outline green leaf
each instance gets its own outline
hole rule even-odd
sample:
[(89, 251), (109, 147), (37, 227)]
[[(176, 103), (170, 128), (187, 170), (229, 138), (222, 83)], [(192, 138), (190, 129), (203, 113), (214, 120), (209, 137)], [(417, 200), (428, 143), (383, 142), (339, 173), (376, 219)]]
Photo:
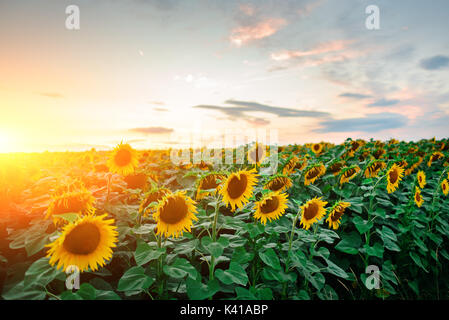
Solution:
[(223, 253), (224, 249), (229, 245), (229, 241), (228, 239), (224, 237), (220, 237), (216, 242), (213, 242), (211, 238), (207, 236), (206, 236), (201, 239), (201, 243), (206, 250), (213, 256), (216, 258), (220, 257)]
[(165, 265), (163, 268), (164, 273), (170, 277), (177, 279), (181, 279), (186, 277), (188, 275), (190, 279), (195, 279), (197, 276), (197, 272), (196, 270), (186, 259), (182, 258), (176, 258), (173, 264), (169, 265)]
[(76, 294), (76, 295), (80, 296), (83, 300), (95, 300), (96, 298), (96, 290), (91, 284), (87, 283), (83, 283), (82, 285), (81, 283), (80, 289), (75, 292)]
[(393, 230), (385, 226), (382, 226), (382, 230), (381, 231), (377, 230), (380, 234), (383, 241), (385, 247), (389, 250), (397, 252), (401, 251), (400, 247), (396, 244), (397, 238), (397, 237)]
[(331, 261), (326, 259), (328, 266), (326, 270), (328, 272), (336, 276), (341, 278), (346, 279), (348, 278), (348, 274), (341, 268), (337, 265)]
[(6, 300), (43, 300), (46, 296), (46, 292), (44, 288), (36, 285), (25, 286), (23, 281), (21, 281), (6, 292), (2, 292), (2, 297)]
[(384, 249), (382, 245), (378, 242), (377, 242), (373, 245), (375, 246), (370, 247), (370, 246), (365, 244), (364, 247), (363, 247), (368, 256), (373, 256), (381, 258), (383, 257)]
[(235, 262), (239, 264), (244, 264), (249, 262), (253, 260), (254, 257), (254, 253), (250, 252), (249, 252), (243, 247), (237, 247), (234, 251), (232, 255), (231, 261)]
[(43, 257), (32, 264), (25, 273), (24, 280), (24, 286), (35, 285), (39, 285), (45, 287), (49, 283), (59, 276), (63, 274), (63, 272), (53, 267), (49, 264), (49, 258)]
[(229, 285), (234, 284), (238, 284), (243, 286), (247, 286), (246, 285), (248, 281), (248, 277), (246, 272), (245, 269), (235, 262), (231, 262), (228, 270), (217, 269), (215, 272), (216, 277), (225, 284)]
[(360, 216), (355, 216), (352, 221), (356, 227), (360, 234), (363, 234), (370, 230), (373, 226), (373, 222), (368, 222), (367, 220), (363, 220)]
[(111, 291), (97, 290), (96, 293), (96, 300), (121, 300), (120, 296), (115, 293), (116, 292)]
[(207, 284), (203, 284), (200, 280), (194, 280), (188, 277), (186, 281), (187, 293), (188, 297), (193, 300), (203, 300), (211, 297), (220, 290), (220, 286), (218, 281), (216, 279), (210, 280)]
[(154, 279), (145, 274), (144, 268), (140, 266), (136, 266), (127, 270), (120, 279), (118, 283), (118, 291), (140, 291), (148, 289), (153, 283)]
[(419, 297), (420, 292), (419, 291), (418, 280), (416, 279), (413, 281), (408, 281), (408, 283), (409, 287), (413, 290), (418, 297)]
[(83, 300), (83, 298), (75, 293), (71, 291), (65, 291), (60, 294), (61, 301), (62, 300)]
[(281, 270), (281, 267), (279, 259), (275, 252), (272, 248), (267, 249), (267, 250), (259, 252), (259, 256), (264, 263), (276, 270)]
[(262, 275), (264, 279), (271, 281), (284, 282), (295, 282), (297, 278), (297, 273), (292, 272), (288, 273), (286, 273), (282, 270), (276, 270), (269, 267), (265, 267), (262, 271)]
[(264, 232), (264, 226), (261, 224), (253, 225), (255, 224), (247, 223), (244, 227), (248, 232), (250, 236), (251, 239), (253, 239)]
[(354, 231), (350, 233), (345, 235), (341, 235), (342, 239), (335, 247), (336, 250), (340, 251), (345, 253), (354, 255), (358, 253), (360, 246), (361, 242), (361, 238), (359, 234)]
[(426, 272), (428, 272), (428, 271), (425, 267), (419, 255), (414, 252), (410, 251), (409, 254), (412, 259), (415, 263), (415, 264), (421, 268)]
[(134, 253), (134, 257), (137, 265), (140, 266), (145, 264), (153, 260), (154, 260), (158, 259), (161, 255), (165, 253), (165, 248), (154, 248), (149, 245), (145, 242), (141, 241), (138, 245), (135, 252)]

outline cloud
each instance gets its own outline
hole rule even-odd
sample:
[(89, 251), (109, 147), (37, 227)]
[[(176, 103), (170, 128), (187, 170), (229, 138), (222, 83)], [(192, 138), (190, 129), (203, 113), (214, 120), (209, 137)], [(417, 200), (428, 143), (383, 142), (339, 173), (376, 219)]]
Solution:
[(449, 66), (449, 57), (440, 55), (435, 56), (430, 58), (420, 60), (420, 65), (423, 69), (428, 70), (437, 70), (445, 68)]
[(271, 36), (287, 24), (286, 20), (282, 18), (267, 18), (263, 20), (250, 25), (242, 26), (237, 27), (232, 30), (229, 38), (231, 42), (239, 46), (252, 41), (262, 39)]
[(396, 104), (400, 102), (401, 101), (396, 99), (388, 100), (383, 98), (381, 99), (376, 101), (368, 105), (370, 107), (378, 107), (391, 106)]
[(321, 5), (324, 1), (325, 0), (318, 0), (306, 4), (301, 8), (297, 11), (300, 16), (305, 17), (303, 16), (308, 16), (314, 9)]
[(247, 119), (244, 119), (246, 122), (254, 126), (264, 126), (270, 124), (270, 121), (262, 118), (251, 118)]
[(54, 92), (40, 92), (36, 93), (39, 94), (39, 95), (51, 98), (63, 98), (64, 96), (62, 94)]
[(370, 98), (373, 96), (362, 94), (356, 93), (352, 93), (346, 92), (341, 94), (340, 93), (339, 97), (343, 97), (353, 99), (360, 100)]
[(152, 109), (159, 112), (165, 112), (170, 111), (168, 109), (164, 108), (163, 108), (156, 107)]
[(148, 134), (163, 134), (172, 133), (174, 130), (172, 128), (156, 127), (148, 127), (144, 128), (134, 128), (129, 130), (130, 132)]
[(395, 113), (378, 113), (376, 114), (371, 114), (364, 117), (345, 119), (334, 119), (322, 121), (320, 124), (320, 128), (313, 130), (319, 133), (342, 132), (367, 132), (372, 133), (390, 129), (394, 129), (406, 126), (408, 120), (405, 116)]
[(149, 101), (149, 104), (163, 106), (167, 105), (163, 102), (161, 101), (160, 101)]
[(331, 52), (340, 51), (347, 48), (348, 44), (354, 42), (350, 40), (339, 40), (320, 44), (314, 48), (304, 51), (299, 50), (295, 51), (286, 50), (276, 53), (271, 53), (271, 59), (277, 61), (281, 61), (290, 59), (295, 58), (299, 58), (309, 56), (318, 55)]
[[(204, 109), (215, 110), (223, 113), (232, 119), (239, 118), (243, 118), (248, 117), (245, 113), (252, 112), (260, 112), (272, 114), (276, 115), (280, 117), (307, 117), (316, 118), (329, 116), (329, 113), (325, 112), (316, 111), (300, 110), (290, 108), (269, 106), (269, 105), (252, 102), (236, 100), (228, 100), (224, 103), (234, 105), (230, 107), (207, 105), (197, 105), (192, 108), (199, 108)], [(244, 120), (259, 124), (269, 124), (268, 120), (259, 118), (253, 118), (249, 120), (244, 118)]]

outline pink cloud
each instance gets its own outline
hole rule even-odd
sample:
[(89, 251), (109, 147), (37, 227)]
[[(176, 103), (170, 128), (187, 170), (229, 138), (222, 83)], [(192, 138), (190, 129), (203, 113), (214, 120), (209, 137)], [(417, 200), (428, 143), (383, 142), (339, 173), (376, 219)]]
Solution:
[(239, 7), (240, 11), (242, 11), (245, 15), (249, 16), (253, 16), (255, 12), (255, 8), (252, 5), (248, 4), (241, 4)]
[(287, 20), (280, 18), (268, 18), (253, 25), (237, 27), (231, 31), (230, 41), (238, 46), (239, 46), (248, 42), (268, 37), (276, 33), (280, 29), (287, 24)]
[(321, 44), (310, 50), (304, 51), (293, 51), (287, 50), (276, 53), (271, 53), (271, 58), (276, 61), (280, 61), (287, 60), (295, 58), (318, 55), (332, 52), (341, 51), (347, 48), (349, 44), (353, 42), (352, 40), (339, 40), (337, 41), (333, 41)]
[(314, 2), (308, 3), (302, 8), (297, 11), (300, 16), (306, 16), (310, 14), (315, 8), (321, 5), (324, 1), (323, 0), (319, 0)]

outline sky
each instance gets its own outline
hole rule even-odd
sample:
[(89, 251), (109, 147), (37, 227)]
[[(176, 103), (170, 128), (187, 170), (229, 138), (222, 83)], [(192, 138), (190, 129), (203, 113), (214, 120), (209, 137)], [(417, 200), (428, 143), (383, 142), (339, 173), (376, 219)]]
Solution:
[[(161, 148), (218, 141), (230, 132), (246, 136), (273, 131), (279, 144), (327, 141), (339, 144), (347, 138), (417, 140), (424, 138), (447, 138), (449, 133), (449, 19), (449, 2), (445, 0), (423, 1), (415, 0), (303, 0), (244, 1), (142, 0), (54, 0), (26, 1), (0, 0), (0, 152), (22, 152), (109, 149), (122, 140), (137, 148)], [(79, 6), (80, 30), (66, 29), (66, 8), (69, 4)], [(369, 4), (379, 7), (379, 30), (366, 28), (366, 8)]]

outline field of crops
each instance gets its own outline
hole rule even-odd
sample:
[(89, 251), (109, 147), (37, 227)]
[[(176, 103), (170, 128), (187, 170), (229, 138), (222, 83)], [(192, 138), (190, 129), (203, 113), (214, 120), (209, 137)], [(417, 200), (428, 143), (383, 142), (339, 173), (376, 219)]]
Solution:
[[(219, 165), (207, 161), (174, 165), (170, 158), (170, 150), (135, 150), (123, 142), (110, 152), (99, 151), (0, 155), (0, 295), (2, 299), (215, 299), (341, 299), (354, 300), (377, 299), (449, 299), (449, 218), (448, 183), (449, 145), (447, 140), (423, 140), (416, 142), (348, 140), (341, 144), (320, 143), (282, 146), (275, 155), (260, 143), (245, 146), (245, 163)], [(278, 162), (277, 174), (264, 175), (260, 172), (274, 156)], [(76, 284), (79, 271), (79, 290)]]

